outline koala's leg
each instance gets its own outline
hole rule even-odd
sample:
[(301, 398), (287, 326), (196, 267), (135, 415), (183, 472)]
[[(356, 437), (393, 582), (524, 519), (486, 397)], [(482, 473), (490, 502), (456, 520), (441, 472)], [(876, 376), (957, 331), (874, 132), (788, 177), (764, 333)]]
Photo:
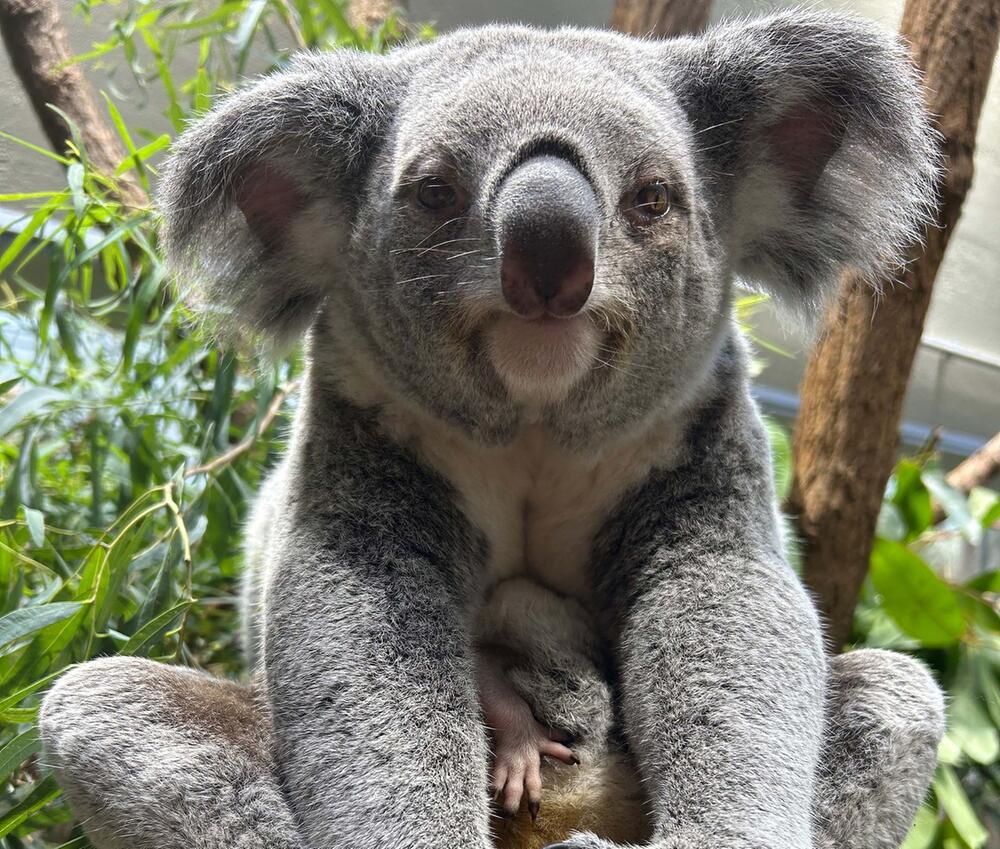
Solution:
[[(944, 732), (944, 703), (940, 689), (921, 663), (902, 654), (878, 650), (859, 650), (830, 659), (827, 724), (813, 804), (815, 849), (897, 849), (905, 837), (928, 788), (935, 767), (937, 747)], [(613, 844), (594, 835), (577, 835), (566, 843), (550, 844), (549, 849), (609, 849)]]
[(44, 701), (40, 718), (45, 760), (55, 771), (67, 797), (95, 846), (99, 849), (300, 849), (303, 845), (276, 779), (269, 745), (269, 720), (251, 688), (211, 678), (198, 672), (135, 658), (108, 658), (84, 664), (63, 675)]
[(818, 849), (897, 849), (911, 826), (934, 772), (937, 746), (944, 732), (944, 705), (941, 691), (921, 663), (898, 653), (875, 650), (859, 650), (831, 659), (826, 741), (816, 792), (815, 811)]

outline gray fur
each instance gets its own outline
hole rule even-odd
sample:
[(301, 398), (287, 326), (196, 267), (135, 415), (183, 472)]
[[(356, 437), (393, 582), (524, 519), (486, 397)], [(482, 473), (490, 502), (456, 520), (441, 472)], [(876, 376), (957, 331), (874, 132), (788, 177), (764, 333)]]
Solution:
[[(460, 32), (378, 58), (348, 52), (311, 56), (231, 97), (183, 135), (162, 187), (167, 257), (213, 326), (285, 340), (309, 326), (310, 369), (285, 466), (262, 496), (252, 558), (262, 579), (248, 583), (248, 644), (258, 648), (273, 756), (257, 747), (247, 763), (217, 735), (185, 726), (187, 713), (173, 706), (173, 683), (189, 680), (195, 703), (212, 683), (124, 659), (78, 669), (48, 696), (42, 721), (47, 750), (76, 806), (108, 848), (122, 828), (154, 829), (125, 846), (211, 845), (483, 849), (491, 844), (486, 778), (489, 752), (475, 689), (475, 641), (485, 600), (501, 574), (506, 531), (525, 542), (520, 572), (539, 582), (566, 582), (597, 626), (588, 636), (520, 629), (543, 665), (514, 673), (538, 713), (568, 709), (537, 669), (581, 670), (605, 657), (608, 691), (591, 684), (573, 716), (598, 737), (622, 733), (649, 800), (654, 849), (888, 847), (901, 838), (926, 786), (942, 721), (940, 695), (926, 673), (909, 661), (863, 653), (827, 662), (815, 611), (782, 552), (765, 435), (747, 386), (746, 353), (730, 315), (734, 275), (744, 275), (804, 310), (816, 307), (848, 264), (875, 280), (903, 257), (927, 215), (939, 159), (915, 77), (900, 43), (849, 17), (795, 12), (720, 28), (701, 38), (654, 43), (601, 32), (495, 27)], [(499, 288), (497, 197), (509, 174), (538, 154), (561, 157), (587, 178), (600, 211), (594, 291), (583, 318), (601, 344), (567, 390), (527, 397), (500, 369), (492, 347), (507, 313)], [(615, 450), (627, 459), (577, 493), (581, 519), (598, 528), (579, 567), (531, 558), (531, 521), (567, 529), (530, 487), (513, 528), (500, 527), (506, 490), (492, 478), (526, 465), (529, 484), (559, 457), (568, 478)], [(284, 836), (258, 837), (259, 817), (235, 802), (223, 812), (181, 799), (158, 821), (154, 799), (190, 774), (210, 801), (284, 797), (268, 827)], [(653, 227), (631, 228), (620, 210), (635, 185), (654, 178), (670, 185), (674, 206)], [(460, 186), (469, 203), (463, 215), (439, 221), (414, 202), (414, 185), (430, 173)], [(162, 776), (145, 776), (144, 766), (169, 763), (176, 736), (192, 743)], [(476, 507), (484, 492), (497, 500), (496, 522)], [(147, 676), (141, 711), (130, 713), (137, 678)], [(140, 777), (116, 792), (119, 763)], [(583, 834), (569, 846), (607, 846)], [(245, 816), (249, 826), (239, 835), (228, 824)]]

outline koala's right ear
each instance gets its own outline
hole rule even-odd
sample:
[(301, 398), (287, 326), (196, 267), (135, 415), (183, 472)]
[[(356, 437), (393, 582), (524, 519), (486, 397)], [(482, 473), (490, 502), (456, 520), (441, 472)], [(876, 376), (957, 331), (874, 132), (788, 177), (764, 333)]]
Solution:
[(168, 264), (183, 292), (211, 329), (227, 334), (235, 331), (286, 343), (307, 328), (326, 295), (330, 253), (346, 240), (361, 182), (390, 122), (401, 83), (390, 59), (347, 49), (330, 54), (306, 54), (287, 69), (260, 80), (229, 97), (182, 134), (165, 169), (158, 198), (164, 217), (162, 237)]

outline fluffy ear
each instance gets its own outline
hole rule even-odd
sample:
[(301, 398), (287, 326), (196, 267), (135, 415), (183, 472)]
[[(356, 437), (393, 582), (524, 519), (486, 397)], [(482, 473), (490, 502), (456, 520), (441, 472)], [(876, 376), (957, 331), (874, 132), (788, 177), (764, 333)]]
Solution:
[(234, 94), (185, 131), (174, 148), (161, 182), (159, 200), (164, 218), (162, 234), (167, 261), (183, 292), (213, 329), (225, 333), (239, 332), (286, 341), (307, 328), (326, 294), (330, 255), (346, 238), (361, 183), (391, 117), (397, 81), (388, 59), (346, 50), (331, 54), (301, 56), (286, 70), (263, 79)]
[(898, 267), (934, 210), (939, 163), (938, 140), (925, 111), (920, 83), (901, 41), (851, 17), (797, 11), (753, 21), (723, 26), (698, 39), (685, 39), (664, 45), (671, 84), (695, 128), (694, 146), (708, 180), (718, 226), (727, 239), (731, 266), (738, 276), (766, 288), (796, 307), (817, 307), (845, 266), (853, 266), (874, 284)]

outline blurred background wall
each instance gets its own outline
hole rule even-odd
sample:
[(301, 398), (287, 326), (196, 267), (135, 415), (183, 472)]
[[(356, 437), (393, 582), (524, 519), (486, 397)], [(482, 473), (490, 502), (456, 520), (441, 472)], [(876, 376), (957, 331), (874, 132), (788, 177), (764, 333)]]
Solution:
[[(934, 426), (943, 428), (940, 448), (952, 459), (968, 454), (1000, 428), (1000, 185), (1000, 70), (994, 72), (979, 131), (975, 182), (936, 285), (934, 300), (911, 379), (903, 429), (905, 447), (920, 445)], [(519, 21), (544, 26), (567, 24), (602, 27), (610, 17), (612, 0), (410, 0), (411, 20), (433, 22), (441, 30), (493, 21)], [(759, 382), (759, 398), (769, 411), (785, 418), (793, 417), (797, 404), (797, 388), (809, 342), (807, 336), (766, 308), (755, 321), (758, 335), (788, 351), (788, 357), (761, 350), (759, 355), (766, 365)], [(0, 193), (59, 186), (64, 179), (57, 164), (10, 144), (0, 144)], [(161, 102), (147, 101), (130, 83), (126, 69), (89, 69), (92, 83), (116, 94), (127, 121), (157, 132), (168, 129)], [(0, 63), (0, 128), (45, 147), (46, 143), (31, 109), (5, 58)], [(72, 0), (63, 0), (74, 49), (81, 53), (105, 36), (110, 15), (99, 8), (90, 23), (74, 13)], [(902, 0), (851, 0), (839, 3), (817, 2), (812, 5), (863, 14), (894, 30), (902, 12)], [(761, 14), (792, 4), (777, 0), (715, 0), (713, 18)], [(0, 227), (10, 220), (13, 214), (0, 208)]]

